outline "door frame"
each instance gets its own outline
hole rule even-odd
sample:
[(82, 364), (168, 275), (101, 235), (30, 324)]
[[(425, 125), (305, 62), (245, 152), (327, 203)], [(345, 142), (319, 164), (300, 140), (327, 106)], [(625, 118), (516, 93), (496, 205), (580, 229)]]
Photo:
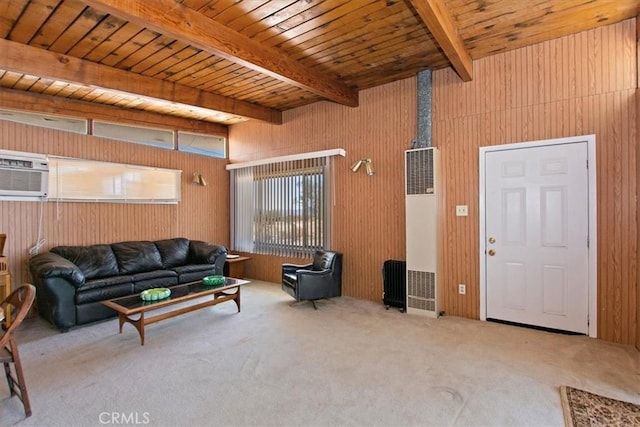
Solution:
[(596, 192), (596, 159), (595, 134), (544, 140), (479, 147), (479, 249), (480, 265), (480, 319), (486, 322), (486, 297), (487, 293), (486, 272), (486, 263), (487, 259), (486, 248), (485, 212), (486, 208), (485, 199), (485, 154), (489, 152), (515, 149), (530, 148), (581, 142), (587, 142), (588, 176), (588, 228), (589, 236), (588, 259), (588, 323), (589, 337), (597, 338), (597, 215)]

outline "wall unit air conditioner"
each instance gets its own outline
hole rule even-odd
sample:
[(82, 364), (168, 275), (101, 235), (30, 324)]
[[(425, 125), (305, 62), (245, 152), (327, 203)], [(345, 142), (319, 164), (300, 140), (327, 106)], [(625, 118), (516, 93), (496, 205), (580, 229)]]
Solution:
[(438, 199), (440, 195), (438, 185), (438, 148), (431, 147), (409, 150), (405, 151), (405, 193), (406, 223), (407, 313), (420, 314), (438, 318), (437, 287), (438, 277), (437, 273), (438, 259), (437, 253), (438, 237)]
[(0, 150), (0, 200), (39, 200), (47, 197), (48, 191), (48, 181), (49, 165), (46, 155), (4, 150)]

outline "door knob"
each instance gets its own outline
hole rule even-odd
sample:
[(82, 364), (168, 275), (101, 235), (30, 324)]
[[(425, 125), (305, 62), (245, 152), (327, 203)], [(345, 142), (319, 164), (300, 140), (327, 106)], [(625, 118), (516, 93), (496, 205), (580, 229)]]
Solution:
[(495, 243), (496, 239), (494, 237), (490, 237), (488, 240), (490, 244), (491, 242), (491, 244)]
[(490, 256), (494, 256), (495, 255), (495, 251), (492, 249), (491, 248), (488, 252), (488, 253)]

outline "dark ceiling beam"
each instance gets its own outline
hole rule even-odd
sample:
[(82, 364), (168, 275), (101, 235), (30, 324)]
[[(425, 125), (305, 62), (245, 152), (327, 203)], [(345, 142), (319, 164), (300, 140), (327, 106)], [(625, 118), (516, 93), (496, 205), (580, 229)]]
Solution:
[(114, 90), (166, 102), (173, 102), (277, 124), (282, 124), (282, 113), (277, 110), (166, 81), (110, 67), (92, 62), (10, 41), (5, 39), (0, 39), (0, 68), (20, 73), (28, 74), (44, 78), (109, 90)]
[(322, 72), (303, 65), (287, 56), (282, 52), (269, 46), (264, 46), (210, 18), (173, 0), (136, 1), (126, 0), (87, 0), (83, 2), (92, 7), (180, 41), (207, 52), (310, 92), (337, 103), (353, 107), (358, 106), (358, 94), (357, 90)]
[(409, 0), (414, 7), (444, 53), (450, 61), (452, 66), (463, 81), (472, 81), (473, 67), (472, 60), (467, 51), (462, 40), (459, 35), (456, 25), (443, 0)]

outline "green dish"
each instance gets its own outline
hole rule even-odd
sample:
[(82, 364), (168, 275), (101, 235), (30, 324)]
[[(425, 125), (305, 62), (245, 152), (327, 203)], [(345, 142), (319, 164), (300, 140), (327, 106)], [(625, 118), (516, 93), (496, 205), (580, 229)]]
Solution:
[(147, 301), (155, 301), (164, 299), (169, 297), (171, 293), (171, 290), (167, 288), (153, 288), (141, 292), (140, 296), (142, 300)]
[(221, 275), (215, 275), (213, 276), (207, 276), (202, 279), (202, 281), (203, 285), (208, 286), (220, 286), (226, 284), (225, 277)]

